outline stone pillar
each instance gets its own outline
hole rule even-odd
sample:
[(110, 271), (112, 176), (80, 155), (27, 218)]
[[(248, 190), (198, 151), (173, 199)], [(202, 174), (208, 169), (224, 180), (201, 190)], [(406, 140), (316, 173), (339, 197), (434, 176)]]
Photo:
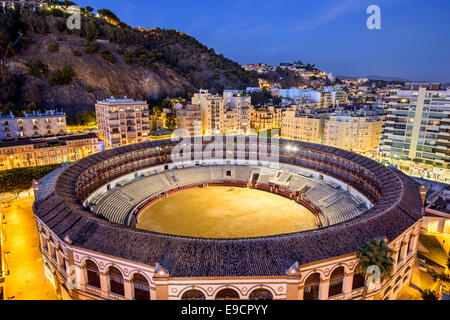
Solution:
[(319, 300), (328, 300), (329, 288), (329, 284), (330, 280), (329, 278), (325, 280), (322, 280), (321, 278), (319, 289)]
[(134, 286), (131, 280), (124, 279), (124, 291), (125, 299), (128, 300), (134, 300)]
[(299, 293), (298, 282), (293, 282), (289, 283), (289, 281), (286, 286), (286, 299), (289, 300), (299, 300)]
[(353, 281), (353, 273), (347, 274), (348, 273), (344, 273), (345, 275), (343, 281), (343, 287), (344, 299), (346, 300), (351, 298), (352, 293)]
[(415, 252), (417, 249), (418, 240), (419, 236), (419, 232), (416, 233), (411, 235), (411, 239), (410, 250), (411, 252)]
[(407, 256), (408, 240), (406, 241), (402, 240), (401, 244), (400, 253), (400, 259), (401, 261), (405, 260), (406, 256)]
[(76, 273), (75, 274), (74, 277), (75, 277), (73, 285), (76, 287), (72, 288), (69, 283), (68, 287), (71, 297), (75, 300), (79, 299), (78, 293), (77, 289), (81, 289), (81, 284), (85, 285), (86, 282), (84, 268), (77, 266), (74, 261), (73, 251), (72, 251), (69, 246), (66, 250), (67, 254), (67, 265), (66, 265), (68, 277), (71, 277), (72, 272)]
[(103, 272), (99, 272), (100, 277), (101, 291), (101, 295), (105, 297), (108, 297), (109, 287), (109, 283), (107, 274)]
[(397, 246), (391, 249), (393, 250), (392, 254), (392, 256), (394, 268), (395, 271), (397, 268), (397, 267), (399, 260), (399, 256), (400, 258), (399, 254), (400, 248), (398, 248)]
[(156, 300), (168, 300), (168, 283), (165, 281), (155, 281)]

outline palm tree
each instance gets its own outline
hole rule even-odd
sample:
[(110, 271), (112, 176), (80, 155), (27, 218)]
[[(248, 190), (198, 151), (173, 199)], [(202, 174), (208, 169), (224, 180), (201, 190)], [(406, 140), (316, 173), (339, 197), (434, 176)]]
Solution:
[(420, 290), (421, 296), (423, 300), (430, 300), (428, 301), (435, 300), (439, 300), (439, 295), (436, 291), (428, 289), (422, 290), (421, 288)]
[(392, 251), (383, 239), (369, 239), (358, 248), (356, 255), (358, 262), (355, 270), (364, 274), (366, 282), (362, 295), (363, 300), (368, 292), (369, 280), (373, 283), (373, 281), (370, 276), (376, 272), (372, 270), (373, 266), (378, 267), (380, 272), (379, 276), (380, 283), (391, 276), (394, 266), (394, 261), (391, 256), (392, 255)]

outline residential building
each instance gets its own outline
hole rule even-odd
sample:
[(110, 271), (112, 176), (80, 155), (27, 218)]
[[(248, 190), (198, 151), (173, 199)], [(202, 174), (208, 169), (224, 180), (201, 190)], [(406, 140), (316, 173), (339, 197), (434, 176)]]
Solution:
[(281, 126), (281, 138), (310, 142), (315, 143), (322, 143), (324, 128), (324, 123), (327, 113), (319, 112), (317, 110), (305, 108), (305, 109), (293, 108), (285, 111), (283, 114)]
[(358, 104), (356, 105), (347, 105), (343, 107), (338, 107), (325, 122), (323, 143), (328, 145), (362, 154), (369, 157), (376, 158), (381, 139), (383, 122), (382, 118), (384, 110), (374, 105), (366, 105)]
[(148, 104), (144, 101), (138, 101), (126, 98), (118, 99), (112, 97), (108, 99), (96, 102), (96, 115), (100, 138), (105, 140), (110, 147), (114, 147), (146, 141), (149, 137), (149, 111)]
[(320, 93), (320, 101), (321, 107), (328, 107), (332, 105), (341, 104), (347, 103), (347, 95), (345, 91), (332, 87), (324, 87), (322, 91)]
[(201, 89), (198, 94), (196, 92), (192, 98), (192, 103), (200, 106), (202, 122), (202, 135), (212, 135), (226, 131), (223, 126), (224, 106), (222, 97), (218, 95), (213, 95), (206, 90)]
[(29, 167), (60, 163), (65, 162), (72, 162), (80, 159), (100, 151), (104, 151), (104, 144), (98, 139), (97, 135), (93, 133), (82, 135), (67, 135), (59, 137), (35, 139), (11, 140), (0, 142), (0, 170), (6, 170), (16, 168)]
[(244, 94), (234, 90), (225, 90), (223, 94), (224, 105), (230, 107), (235, 115), (235, 121), (233, 131), (238, 134), (247, 134), (250, 129), (250, 115), (251, 99), (250, 95)]
[(8, 115), (0, 115), (0, 140), (9, 139), (39, 137), (62, 135), (67, 134), (66, 119), (66, 115), (62, 112), (57, 112), (54, 110), (49, 110), (42, 113), (37, 112), (29, 113), (25, 112), (23, 116), (16, 117), (11, 113)]
[(388, 96), (388, 101), (385, 106), (388, 113), (385, 120), (383, 135), (383, 143), (381, 147), (381, 161), (387, 165), (392, 165), (410, 175), (441, 182), (450, 183), (449, 165), (450, 161), (450, 89), (445, 90), (428, 90), (429, 86), (413, 90), (393, 89)]
[(248, 134), (250, 129), (250, 116), (251, 96), (232, 90), (225, 90), (223, 96), (219, 95), (213, 95), (206, 90), (201, 89), (198, 94), (196, 92), (192, 98), (192, 104), (200, 106), (202, 126), (202, 135), (227, 134)]
[(187, 103), (183, 103), (181, 108), (176, 108), (177, 128), (185, 131), (187, 136), (201, 135), (201, 123), (202, 123), (200, 106), (195, 104)]
[(287, 108), (283, 108), (272, 106), (268, 106), (266, 107), (262, 107), (258, 108), (252, 107), (251, 110), (251, 117), (250, 121), (251, 125), (251, 128), (257, 131), (270, 129), (277, 128), (281, 128), (281, 126), (283, 111)]

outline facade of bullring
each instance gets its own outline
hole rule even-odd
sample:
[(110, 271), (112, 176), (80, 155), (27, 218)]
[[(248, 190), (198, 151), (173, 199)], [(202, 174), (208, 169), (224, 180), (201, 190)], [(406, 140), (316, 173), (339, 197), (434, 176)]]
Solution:
[[(61, 299), (149, 299), (153, 300), (202, 299), (257, 299), (326, 300), (361, 299), (364, 287), (364, 277), (355, 271), (357, 260), (355, 254), (357, 247), (370, 238), (384, 238), (393, 251), (394, 269), (391, 277), (375, 290), (368, 290), (365, 299), (395, 299), (400, 291), (410, 283), (416, 254), (422, 216), (423, 192), (415, 181), (398, 171), (356, 154), (331, 147), (298, 141), (280, 140), (278, 158), (281, 166), (288, 165), (314, 172), (322, 179), (336, 182), (361, 195), (372, 204), (368, 210), (353, 219), (314, 230), (259, 238), (225, 239), (192, 238), (137, 230), (133, 226), (113, 223), (89, 210), (85, 205), (95, 191), (127, 175), (137, 177), (155, 167), (162, 167), (166, 170), (176, 170), (170, 159), (171, 150), (178, 143), (170, 140), (159, 140), (126, 146), (98, 153), (56, 170), (34, 185), (36, 198), (33, 208), (36, 216), (45, 272)], [(255, 151), (254, 143), (247, 137), (240, 141), (246, 160)], [(259, 152), (270, 153), (271, 140), (259, 140)], [(290, 195), (291, 199), (300, 200), (303, 196), (297, 192)], [(271, 186), (271, 192), (280, 193), (279, 186)], [(255, 180), (245, 186), (255, 188)], [(212, 164), (202, 161), (193, 165)], [(189, 156), (194, 160), (194, 148)], [(238, 164), (228, 160), (227, 165)]]

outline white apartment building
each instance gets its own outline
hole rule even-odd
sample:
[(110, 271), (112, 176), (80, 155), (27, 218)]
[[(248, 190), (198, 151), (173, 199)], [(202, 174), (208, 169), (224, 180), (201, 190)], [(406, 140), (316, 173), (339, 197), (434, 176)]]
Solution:
[(376, 159), (381, 140), (383, 120), (382, 119), (384, 110), (375, 106), (369, 105), (352, 105), (344, 107), (338, 107), (335, 111), (325, 122), (323, 143), (328, 145), (358, 153)]
[(16, 117), (11, 113), (5, 116), (0, 114), (0, 140), (10, 139), (44, 137), (50, 136), (63, 135), (67, 133), (66, 121), (66, 117), (65, 113), (52, 110), (48, 110), (43, 113), (27, 113), (25, 112), (23, 116)]
[(251, 97), (237, 92), (233, 90), (224, 91), (224, 95), (213, 95), (206, 90), (200, 90), (199, 93), (195, 93), (191, 100), (192, 104), (200, 106), (202, 126), (202, 135), (231, 134), (245, 134), (249, 133), (250, 127), (250, 115)]
[(150, 128), (149, 127), (149, 111), (148, 104), (144, 101), (138, 101), (126, 98), (118, 99), (112, 97), (109, 99), (98, 101), (95, 106), (97, 122), (100, 138), (105, 140), (110, 147), (116, 147), (145, 141), (149, 139)]
[(251, 105), (251, 97), (248, 95), (237, 92), (238, 91), (225, 90), (223, 94), (224, 105), (230, 107), (235, 115), (235, 125), (234, 131), (238, 134), (248, 134), (250, 129)]
[[(201, 126), (202, 128), (201, 113), (200, 106), (198, 105), (187, 103), (180, 103), (173, 107), (176, 111), (177, 124), (177, 128), (185, 131), (186, 136), (192, 136), (201, 135)], [(179, 105), (177, 109), (176, 107)]]
[(450, 183), (449, 165), (450, 161), (450, 89), (438, 91), (436, 86), (418, 84), (417, 89), (409, 90), (393, 89), (390, 93), (385, 107), (388, 113), (385, 119), (381, 149), (381, 160), (387, 165), (392, 165), (410, 175), (441, 182)]

